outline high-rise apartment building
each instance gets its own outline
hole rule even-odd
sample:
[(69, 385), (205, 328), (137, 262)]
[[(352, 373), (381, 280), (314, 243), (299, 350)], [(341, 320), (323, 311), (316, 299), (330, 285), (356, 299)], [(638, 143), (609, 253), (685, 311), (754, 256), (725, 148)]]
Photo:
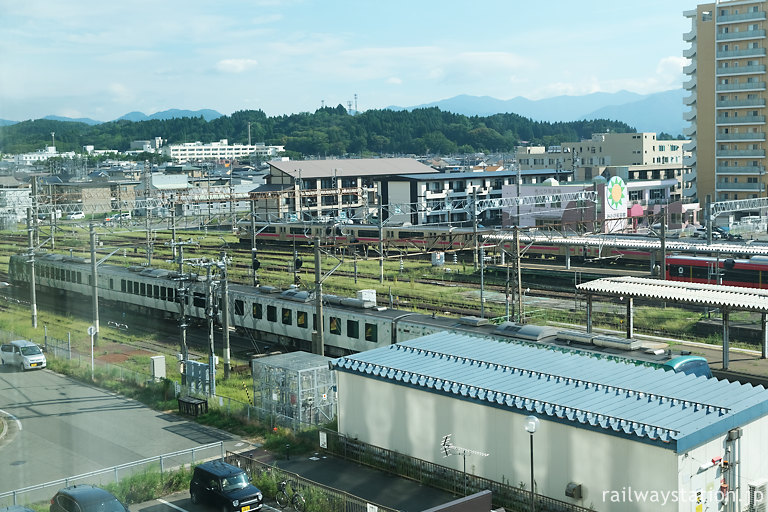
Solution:
[(683, 115), (691, 124), (683, 133), (692, 140), (686, 147), (692, 154), (688, 163), (695, 171), (690, 178), (695, 179), (699, 202), (703, 205), (708, 195), (715, 201), (764, 197), (766, 192), (766, 104), (768, 76), (766, 72), (766, 0), (724, 0), (716, 3), (701, 4), (694, 10), (685, 11), (684, 16), (691, 19), (692, 29), (682, 37), (691, 44), (682, 54), (691, 61), (683, 70), (689, 77), (684, 86), (688, 93), (683, 102), (691, 109)]

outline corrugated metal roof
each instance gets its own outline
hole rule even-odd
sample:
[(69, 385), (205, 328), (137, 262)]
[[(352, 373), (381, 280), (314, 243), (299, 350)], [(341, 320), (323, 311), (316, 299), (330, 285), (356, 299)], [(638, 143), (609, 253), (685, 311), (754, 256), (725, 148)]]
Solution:
[(619, 362), (603, 360), (575, 353), (563, 353), (532, 345), (511, 343), (459, 334), (439, 333), (413, 340), (336, 359), (332, 364), (334, 369), (454, 397), (523, 414), (535, 414), (545, 419), (658, 445), (681, 452), (768, 413), (768, 392), (761, 386), (756, 387)]
[(579, 291), (600, 294), (631, 297), (650, 298), (673, 302), (705, 305), (761, 312), (768, 313), (768, 290), (707, 284), (692, 283), (625, 276), (596, 279), (576, 286)]
[[(656, 238), (646, 238), (639, 236), (606, 235), (584, 236), (561, 236), (530, 234), (520, 232), (519, 237), (521, 243), (547, 244), (560, 246), (577, 247), (599, 247), (625, 249), (636, 249), (661, 250), (661, 241)], [(678, 252), (711, 254), (715, 253), (753, 255), (768, 255), (768, 245), (759, 242), (755, 243), (748, 242), (715, 242), (709, 245), (704, 241), (668, 239), (664, 242), (668, 253)], [(511, 242), (514, 236), (512, 231), (507, 232), (500, 230), (495, 233), (482, 236), (486, 242)]]
[(368, 176), (383, 176), (405, 174), (437, 173), (438, 171), (411, 158), (383, 158), (381, 159), (343, 159), (321, 160), (285, 161), (271, 161), (268, 165), (294, 177), (298, 177), (300, 171), (302, 179), (334, 177), (334, 170), (337, 177)]

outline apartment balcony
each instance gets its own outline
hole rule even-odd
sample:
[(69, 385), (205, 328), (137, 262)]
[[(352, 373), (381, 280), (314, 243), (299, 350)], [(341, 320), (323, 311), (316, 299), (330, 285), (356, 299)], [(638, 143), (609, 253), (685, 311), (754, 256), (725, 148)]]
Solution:
[(683, 182), (686, 183), (694, 181), (696, 181), (697, 175), (698, 174), (694, 171), (690, 171), (692, 172), (688, 172), (683, 175)]
[(758, 141), (765, 141), (765, 133), (763, 132), (750, 133), (744, 132), (746, 133), (716, 133), (716, 141), (729, 141), (734, 142), (743, 141), (747, 142)]
[(691, 59), (692, 58), (696, 56), (697, 50), (697, 46), (698, 45), (694, 44), (692, 46), (688, 48), (683, 51), (683, 57)]
[(764, 107), (766, 103), (765, 98), (750, 98), (752, 99), (730, 100), (719, 100), (715, 103), (717, 108), (751, 108)]
[(683, 85), (684, 89), (689, 90), (691, 90), (695, 88), (697, 83), (697, 79), (696, 76), (692, 76), (690, 80), (686, 81)]
[(697, 189), (696, 187), (692, 187), (690, 188), (684, 189), (683, 192), (684, 197), (690, 198), (698, 196), (697, 195)]
[(721, 158), (755, 158), (753, 157), (764, 158), (765, 156), (765, 150), (760, 149), (754, 150), (748, 149), (743, 150), (716, 150), (716, 157)]
[(696, 38), (696, 28), (694, 27), (690, 32), (683, 34), (683, 40), (687, 42), (693, 42)]
[(761, 192), (765, 190), (765, 183), (732, 183), (716, 183), (716, 191), (733, 191), (756, 192)]
[[(695, 159), (695, 152), (697, 147), (696, 140), (694, 139), (689, 142), (683, 144), (683, 150), (689, 152), (693, 152), (693, 156)], [(687, 158), (692, 158), (690, 157), (684, 157)], [(687, 165), (689, 164), (684, 164)]]
[(761, 74), (765, 72), (766, 66), (764, 65), (748, 65), (744, 66), (737, 66), (723, 67), (717, 68), (716, 73), (717, 76), (728, 76), (750, 74)]
[(686, 65), (683, 69), (684, 74), (689, 75), (690, 75), (696, 71), (697, 67), (697, 65), (696, 60), (693, 60), (690, 64)]
[(695, 104), (697, 99), (697, 95), (695, 91), (693, 93), (683, 99), (683, 103), (688, 106), (694, 105)]
[(720, 51), (716, 52), (716, 59), (729, 59), (736, 58), (759, 57), (766, 55), (766, 48), (751, 48), (740, 50), (736, 50)]
[(765, 82), (748, 82), (746, 83), (734, 83), (722, 84), (718, 83), (716, 86), (716, 92), (739, 91), (743, 92), (750, 91), (761, 91), (765, 90)]
[(697, 113), (697, 109), (695, 107), (691, 110), (683, 113), (683, 119), (686, 121), (693, 121), (696, 117)]
[(691, 9), (683, 12), (683, 16), (689, 18), (696, 18), (698, 14), (697, 11), (697, 9)]
[(720, 116), (716, 117), (716, 125), (733, 125), (756, 124), (765, 124), (765, 115), (747, 115), (749, 116), (744, 116), (724, 117)]
[(747, 22), (765, 20), (766, 18), (766, 13), (763, 11), (756, 12), (749, 12), (736, 14), (726, 15), (717, 16), (716, 20), (716, 24), (720, 24), (740, 22)]
[(683, 158), (683, 165), (687, 167), (693, 167), (695, 166), (697, 161), (695, 152), (691, 156), (687, 156)]
[(763, 28), (758, 30), (749, 30), (741, 32), (736, 32), (720, 33), (716, 34), (716, 41), (731, 41), (753, 39), (758, 39), (765, 38), (766, 32)]
[(691, 137), (695, 136), (697, 128), (696, 124), (693, 124), (683, 129), (683, 135), (687, 137)]
[(716, 166), (716, 174), (721, 175), (734, 175), (757, 176), (761, 176), (766, 174), (765, 167), (761, 165), (755, 166), (741, 166), (737, 167), (731, 166)]

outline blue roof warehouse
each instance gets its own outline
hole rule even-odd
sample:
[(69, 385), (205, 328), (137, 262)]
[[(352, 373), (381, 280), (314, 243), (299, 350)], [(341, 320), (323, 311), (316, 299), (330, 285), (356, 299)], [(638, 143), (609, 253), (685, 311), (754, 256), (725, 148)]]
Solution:
[[(532, 414), (541, 421), (535, 436), (536, 492), (597, 510), (691, 510), (691, 496), (716, 509), (717, 493), (725, 481), (736, 491), (739, 511), (748, 503), (749, 485), (768, 478), (768, 392), (764, 388), (682, 374), (574, 353), (557, 351), (532, 344), (509, 343), (457, 334), (441, 333), (334, 360), (333, 367), (337, 371), (339, 432), (379, 446), (461, 469), (461, 458), (444, 459), (439, 449), (441, 439), (450, 433), (455, 444), (490, 455), (467, 460), (467, 472), (500, 481), (527, 482), (530, 474), (529, 433), (525, 430), (526, 418)], [(568, 484), (582, 485), (580, 500), (564, 496)], [(628, 489), (644, 493), (647, 501), (627, 495)], [(654, 493), (667, 493), (666, 503), (651, 499)]]

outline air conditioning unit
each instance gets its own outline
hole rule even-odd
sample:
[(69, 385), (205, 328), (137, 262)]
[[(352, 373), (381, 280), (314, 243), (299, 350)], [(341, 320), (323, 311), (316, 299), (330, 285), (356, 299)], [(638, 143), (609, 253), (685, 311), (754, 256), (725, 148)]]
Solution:
[(768, 511), (768, 481), (765, 480), (748, 484), (749, 494), (749, 505), (747, 509), (750, 512), (764, 512)]

